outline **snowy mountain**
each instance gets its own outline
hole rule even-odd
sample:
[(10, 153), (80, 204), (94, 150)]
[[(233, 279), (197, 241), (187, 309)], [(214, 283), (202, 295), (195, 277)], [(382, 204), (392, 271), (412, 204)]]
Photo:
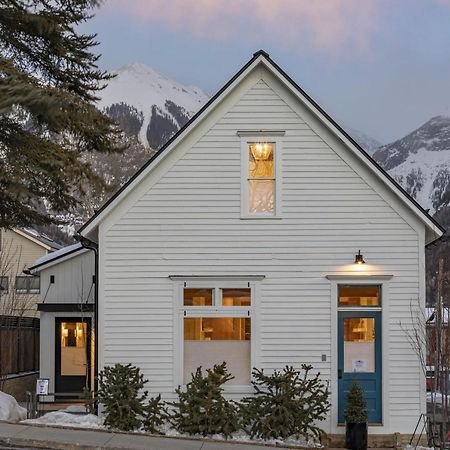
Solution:
[(425, 209), (429, 209), (432, 214), (450, 203), (450, 115), (441, 115), (432, 118), (423, 125), (408, 135), (390, 144), (382, 146), (373, 154), (373, 158), (397, 180)]
[(193, 86), (186, 86), (171, 79), (143, 64), (135, 63), (121, 67), (115, 72), (116, 76), (100, 94), (101, 100), (97, 103), (101, 109), (105, 109), (108, 114), (119, 122), (124, 131), (132, 135), (137, 135), (141, 143), (156, 150), (166, 141), (207, 101), (208, 97), (200, 88)]
[(355, 129), (351, 128), (347, 128), (346, 130), (355, 141), (371, 156), (372, 156), (377, 149), (382, 145), (380, 142), (364, 133)]

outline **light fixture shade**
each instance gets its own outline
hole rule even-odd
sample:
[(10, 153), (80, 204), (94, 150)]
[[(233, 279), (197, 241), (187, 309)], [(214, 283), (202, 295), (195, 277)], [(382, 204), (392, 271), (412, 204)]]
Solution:
[(355, 264), (361, 265), (359, 264), (365, 264), (365, 259), (364, 261), (363, 255), (362, 255), (360, 250), (358, 250), (358, 254), (355, 255)]
[(272, 145), (268, 143), (263, 142), (259, 142), (251, 146), (251, 150), (252, 154), (256, 161), (264, 161), (268, 160), (272, 153)]

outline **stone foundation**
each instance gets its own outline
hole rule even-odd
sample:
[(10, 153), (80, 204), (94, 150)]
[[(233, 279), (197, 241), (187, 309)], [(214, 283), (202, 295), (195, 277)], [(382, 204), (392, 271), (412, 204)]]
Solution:
[(7, 376), (7, 379), (3, 381), (3, 386), (2, 391), (12, 396), (19, 402), (26, 402), (26, 391), (36, 392), (36, 381), (39, 375), (39, 372), (25, 372), (27, 373), (12, 374)]
[[(409, 444), (412, 434), (406, 434), (394, 433), (392, 434), (368, 434), (368, 447), (380, 449), (383, 448), (394, 448), (398, 450), (403, 450), (405, 446)], [(329, 448), (345, 448), (345, 434), (328, 434), (323, 444)], [(419, 444), (423, 446), (427, 446), (427, 441), (426, 436), (422, 436)], [(418, 436), (416, 436), (412, 445), (416, 445)]]

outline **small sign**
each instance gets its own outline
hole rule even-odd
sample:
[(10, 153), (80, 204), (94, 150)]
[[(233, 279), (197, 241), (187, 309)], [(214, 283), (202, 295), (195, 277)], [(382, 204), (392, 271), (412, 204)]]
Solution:
[(49, 389), (49, 379), (47, 378), (43, 378), (41, 379), (37, 379), (36, 386), (36, 394), (39, 395), (48, 395)]
[(352, 360), (352, 368), (354, 372), (363, 372), (367, 371), (367, 361), (365, 360), (360, 359), (356, 360)]

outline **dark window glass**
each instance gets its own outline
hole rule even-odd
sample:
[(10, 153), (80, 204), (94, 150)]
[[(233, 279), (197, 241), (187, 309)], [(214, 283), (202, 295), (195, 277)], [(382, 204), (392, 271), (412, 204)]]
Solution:
[(0, 295), (3, 293), (8, 293), (9, 281), (8, 277), (4, 276), (0, 277)]
[(17, 276), (15, 285), (17, 293), (35, 294), (40, 292), (40, 278), (32, 276)]

